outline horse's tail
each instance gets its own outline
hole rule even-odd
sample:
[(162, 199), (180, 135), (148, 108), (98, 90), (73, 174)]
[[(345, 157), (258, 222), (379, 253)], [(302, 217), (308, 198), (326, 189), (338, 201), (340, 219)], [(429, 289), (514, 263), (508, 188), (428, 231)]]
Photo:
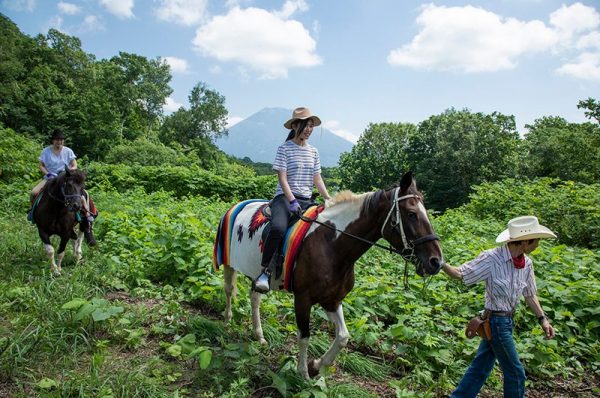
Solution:
[(221, 219), (218, 226), (215, 238), (213, 252), (213, 259), (212, 257), (214, 271), (218, 271), (221, 264), (223, 265), (223, 229), (224, 220), (227, 214), (226, 212), (225, 215)]

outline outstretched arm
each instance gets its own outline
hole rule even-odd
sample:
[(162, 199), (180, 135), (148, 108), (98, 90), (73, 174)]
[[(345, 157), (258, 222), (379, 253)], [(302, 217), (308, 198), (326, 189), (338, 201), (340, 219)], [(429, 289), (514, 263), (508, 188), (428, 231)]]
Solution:
[(446, 263), (444, 263), (442, 267), (442, 270), (450, 277), (454, 279), (458, 279), (462, 280), (462, 276), (460, 272), (457, 268), (450, 265)]

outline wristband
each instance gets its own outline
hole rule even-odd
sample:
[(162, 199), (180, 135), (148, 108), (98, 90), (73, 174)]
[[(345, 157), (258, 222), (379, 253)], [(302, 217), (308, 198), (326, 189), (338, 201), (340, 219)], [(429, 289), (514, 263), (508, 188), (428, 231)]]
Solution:
[(541, 325), (543, 322), (543, 321), (549, 319), (544, 315), (542, 315), (538, 317), (538, 321)]

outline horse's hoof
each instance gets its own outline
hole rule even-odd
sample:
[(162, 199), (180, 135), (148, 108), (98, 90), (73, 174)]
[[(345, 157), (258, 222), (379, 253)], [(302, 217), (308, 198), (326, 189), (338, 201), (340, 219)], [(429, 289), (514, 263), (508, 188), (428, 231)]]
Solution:
[(315, 359), (313, 359), (309, 361), (308, 366), (308, 375), (312, 378), (317, 377), (315, 376), (319, 375), (319, 369)]
[(258, 340), (261, 345), (266, 345), (269, 343), (265, 340), (267, 339), (261, 338)]
[(59, 269), (53, 269), (52, 272), (54, 276), (60, 276), (61, 274), (61, 270)]

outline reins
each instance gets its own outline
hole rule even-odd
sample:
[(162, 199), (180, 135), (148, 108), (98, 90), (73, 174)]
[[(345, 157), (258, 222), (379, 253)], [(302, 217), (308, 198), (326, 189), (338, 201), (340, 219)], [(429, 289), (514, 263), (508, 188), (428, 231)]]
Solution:
[(395, 188), (391, 207), (381, 229), (381, 236), (384, 237), (384, 229), (391, 217), (390, 225), (392, 229), (397, 231), (401, 236), (403, 244), (402, 251), (392, 247), (391, 242), (387, 247), (378, 243), (347, 232), (339, 229), (324, 222), (317, 220), (318, 215), (313, 219), (300, 215), (300, 220), (311, 223), (314, 222), (354, 239), (387, 251), (391, 253), (399, 254), (405, 262), (404, 277), (404, 287), (408, 290), (408, 265), (409, 259), (413, 258), (415, 247), (424, 243), (435, 240), (440, 240), (436, 234), (431, 234), (423, 236), (411, 241), (406, 238), (400, 212), (399, 202), (411, 198), (415, 198), (420, 199), (419, 195), (413, 194), (404, 195), (399, 197), (400, 188)]
[(65, 189), (65, 182), (61, 181), (60, 188), (60, 192), (63, 197), (63, 199), (61, 199), (57, 197), (49, 190), (47, 192), (49, 196), (49, 197), (58, 202), (64, 204), (66, 208), (67, 207), (74, 201), (78, 200), (81, 196), (77, 194), (66, 194)]

